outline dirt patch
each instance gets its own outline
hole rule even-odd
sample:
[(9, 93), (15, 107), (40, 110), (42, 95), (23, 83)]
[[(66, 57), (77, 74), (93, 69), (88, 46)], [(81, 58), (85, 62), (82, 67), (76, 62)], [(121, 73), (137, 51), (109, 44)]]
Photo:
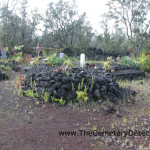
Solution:
[[(105, 137), (95, 136), (90, 136), (88, 131), (98, 130), (102, 131), (119, 130), (129, 130), (127, 129), (150, 131), (150, 99), (149, 80), (145, 80), (129, 83), (131, 82), (120, 82), (119, 84), (124, 87), (129, 87), (139, 93), (135, 99), (135, 104), (131, 104), (130, 100), (115, 106), (117, 112), (113, 114), (109, 114), (104, 111), (105, 106), (100, 106), (99, 102), (95, 103), (86, 104), (82, 106), (74, 105), (60, 106), (56, 104), (42, 104), (38, 106), (35, 105), (35, 101), (31, 98), (19, 96), (14, 91), (14, 80), (8, 81), (0, 81), (0, 103), (1, 101), (0, 110), (0, 149), (3, 150), (111, 150), (130, 149), (135, 150), (139, 149), (144, 150), (150, 150), (150, 136), (132, 136), (128, 137), (112, 136)], [(58, 131), (76, 131), (77, 134), (73, 136), (60, 136)], [(81, 131), (78, 130), (83, 130), (87, 131), (85, 136), (81, 136)], [(11, 74), (10, 72), (11, 77), (15, 78), (16, 74)]]

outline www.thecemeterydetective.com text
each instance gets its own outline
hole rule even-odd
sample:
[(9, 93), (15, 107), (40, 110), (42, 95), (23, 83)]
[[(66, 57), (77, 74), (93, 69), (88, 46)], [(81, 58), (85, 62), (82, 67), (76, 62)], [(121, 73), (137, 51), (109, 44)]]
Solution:
[(95, 130), (91, 131), (83, 130), (80, 130), (76, 131), (59, 131), (59, 136), (120, 136), (124, 137), (131, 136), (150, 136), (150, 131), (144, 131), (136, 130), (132, 131), (134, 130), (121, 131), (117, 131), (113, 130), (109, 131), (103, 131)]

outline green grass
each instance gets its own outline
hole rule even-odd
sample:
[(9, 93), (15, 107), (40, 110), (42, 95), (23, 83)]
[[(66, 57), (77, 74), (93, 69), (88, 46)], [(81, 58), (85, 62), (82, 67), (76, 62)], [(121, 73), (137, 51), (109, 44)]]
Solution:
[(95, 61), (89, 60), (85, 62), (92, 63), (99, 63), (103, 64), (105, 64), (103, 63), (107, 61)]

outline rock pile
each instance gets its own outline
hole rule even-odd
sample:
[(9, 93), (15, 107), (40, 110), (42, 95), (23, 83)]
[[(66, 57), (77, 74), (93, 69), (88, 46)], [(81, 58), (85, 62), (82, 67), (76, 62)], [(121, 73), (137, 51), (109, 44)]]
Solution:
[[(82, 87), (83, 91), (86, 85), (89, 100), (99, 100), (100, 98), (106, 100), (108, 97), (113, 103), (117, 102), (118, 98), (122, 98), (123, 94), (121, 89), (114, 79), (102, 69), (93, 69), (95, 70), (89, 72), (85, 71), (81, 68), (74, 68), (68, 71), (69, 72), (60, 71), (54, 72), (53, 70), (58, 68), (60, 67), (53, 67), (53, 68), (48, 65), (40, 65), (31, 69), (27, 72), (25, 81), (23, 86), (24, 86), (23, 90), (32, 89), (31, 86), (31, 77), (32, 79), (33, 88), (34, 86), (34, 82), (35, 80), (36, 84), (37, 93), (41, 95), (43, 90), (47, 92), (50, 96), (50, 102), (51, 100), (51, 96), (55, 96), (57, 98), (61, 98), (61, 97), (68, 102), (69, 100), (74, 101), (75, 101), (77, 95), (76, 94), (77, 89), (78, 91), (78, 86), (80, 82), (80, 85), (84, 77), (83, 88)], [(74, 91), (72, 86), (74, 86), (75, 90)]]
[(120, 65), (119, 64), (117, 65), (110, 66), (112, 67), (110, 68), (116, 71), (111, 73), (112, 77), (118, 80), (134, 80), (141, 79), (145, 78), (145, 73), (142, 71), (138, 69), (140, 68), (135, 67)]
[(127, 70), (139, 70), (137, 67), (133, 66), (126, 66), (119, 64), (113, 65), (115, 64), (111, 65), (111, 69), (116, 70), (114, 71)]

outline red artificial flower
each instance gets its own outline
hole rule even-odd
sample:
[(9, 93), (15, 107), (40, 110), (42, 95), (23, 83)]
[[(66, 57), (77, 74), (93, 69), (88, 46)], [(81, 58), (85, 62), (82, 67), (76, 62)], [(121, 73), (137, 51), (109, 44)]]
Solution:
[(19, 83), (17, 83), (17, 88), (19, 88)]
[(62, 70), (62, 67), (60, 67), (60, 70)]
[(30, 56), (29, 54), (28, 54), (25, 59), (27, 59), (25, 60), (29, 62)]
[(57, 72), (57, 70), (52, 70), (55, 72)]
[(18, 61), (21, 62), (21, 59)]

